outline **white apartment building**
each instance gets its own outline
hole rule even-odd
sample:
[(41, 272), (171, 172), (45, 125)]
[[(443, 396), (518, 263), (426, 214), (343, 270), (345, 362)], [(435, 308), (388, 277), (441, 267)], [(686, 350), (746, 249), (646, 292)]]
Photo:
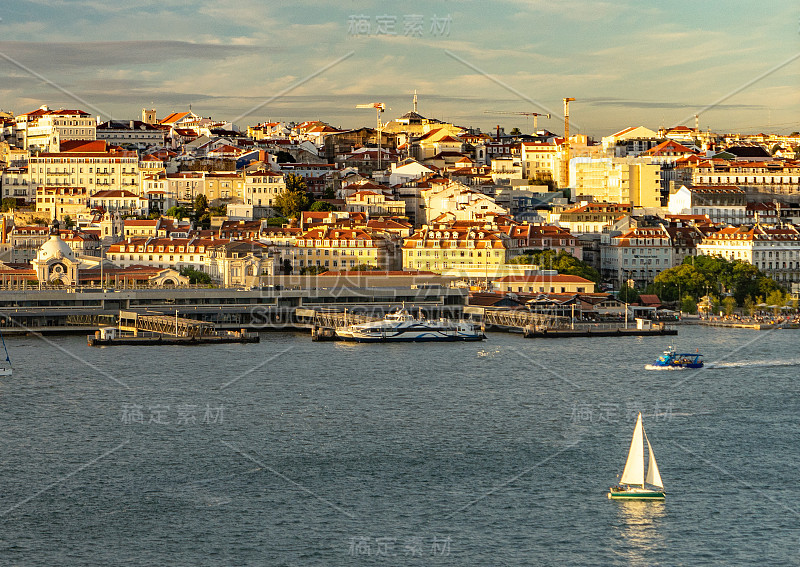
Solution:
[(707, 235), (697, 246), (697, 254), (722, 257), (731, 260), (741, 260), (754, 265), (767, 275), (779, 282), (800, 282), (800, 233), (795, 227), (763, 228), (757, 225), (752, 227), (743, 226), (737, 227), (727, 227), (715, 233)]
[(16, 116), (17, 145), (30, 151), (59, 152), (61, 142), (67, 140), (96, 140), (96, 123), (89, 113), (79, 110), (50, 110), (48, 106), (44, 105), (38, 109), (32, 112)]
[(730, 185), (716, 186), (684, 186), (669, 196), (667, 207), (670, 214), (679, 215), (707, 215), (712, 222), (738, 225), (747, 222), (746, 197), (745, 191), (739, 187)]

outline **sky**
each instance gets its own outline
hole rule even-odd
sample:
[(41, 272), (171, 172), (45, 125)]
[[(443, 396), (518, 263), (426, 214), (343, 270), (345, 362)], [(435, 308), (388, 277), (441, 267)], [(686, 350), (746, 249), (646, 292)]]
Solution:
[(800, 4), (774, 0), (713, 2), (670, 0), (660, 2), (588, 0), (437, 0), (397, 2), (374, 1), (152, 0), (113, 2), (106, 0), (19, 0), (0, 9), (0, 108), (22, 114), (46, 104), (53, 108), (77, 108), (106, 119), (141, 119), (141, 108), (156, 108), (159, 117), (190, 108), (199, 115), (233, 122), (242, 128), (265, 121), (323, 120), (343, 129), (376, 124), (375, 112), (355, 105), (382, 101), (387, 107), (384, 122), (411, 110), (414, 90), (418, 91), (418, 113), (468, 127), (534, 130), (531, 118), (522, 115), (494, 113), (541, 112), (538, 127), (563, 133), (563, 97), (575, 97), (570, 106), (571, 131), (599, 138), (630, 126), (658, 127), (694, 124), (694, 114), (700, 114), (700, 128), (720, 132), (789, 132), (800, 130)]

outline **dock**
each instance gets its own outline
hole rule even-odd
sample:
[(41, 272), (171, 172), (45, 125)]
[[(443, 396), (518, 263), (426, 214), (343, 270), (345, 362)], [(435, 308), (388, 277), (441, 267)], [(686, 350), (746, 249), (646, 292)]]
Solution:
[(260, 339), (258, 333), (249, 333), (244, 329), (237, 331), (217, 331), (211, 323), (179, 317), (177, 311), (175, 317), (167, 316), (158, 312), (144, 312), (120, 310), (117, 327), (104, 327), (87, 337), (88, 346), (142, 346), (165, 345), (183, 345), (190, 346), (210, 344), (239, 343), (258, 343)]

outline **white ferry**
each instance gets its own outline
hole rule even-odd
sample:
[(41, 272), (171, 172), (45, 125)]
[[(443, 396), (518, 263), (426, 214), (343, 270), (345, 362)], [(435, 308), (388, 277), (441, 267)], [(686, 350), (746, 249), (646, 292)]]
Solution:
[(480, 329), (470, 323), (461, 321), (455, 322), (444, 319), (434, 321), (414, 318), (404, 307), (394, 312), (385, 316), (383, 320), (347, 326), (336, 330), (337, 337), (345, 341), (368, 342), (415, 342), (440, 341), (444, 342), (457, 341), (479, 341), (486, 338)]

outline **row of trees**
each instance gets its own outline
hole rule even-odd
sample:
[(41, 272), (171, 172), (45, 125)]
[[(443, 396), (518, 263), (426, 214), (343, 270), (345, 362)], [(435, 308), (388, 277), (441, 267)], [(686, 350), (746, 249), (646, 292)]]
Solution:
[(565, 251), (557, 252), (551, 249), (544, 250), (525, 250), (523, 255), (517, 256), (509, 261), (510, 264), (532, 264), (537, 265), (542, 269), (548, 269), (557, 270), (559, 274), (563, 274), (579, 276), (599, 284), (601, 280), (600, 273), (594, 268)]
[(784, 291), (777, 282), (763, 273), (754, 265), (738, 260), (731, 261), (723, 258), (702, 255), (686, 257), (682, 265), (662, 271), (647, 289), (648, 293), (655, 293), (664, 301), (681, 301), (687, 296), (696, 300), (708, 294), (730, 294), (738, 305), (744, 305), (745, 300), (749, 298), (754, 301), (757, 296), (767, 297), (774, 292)]

